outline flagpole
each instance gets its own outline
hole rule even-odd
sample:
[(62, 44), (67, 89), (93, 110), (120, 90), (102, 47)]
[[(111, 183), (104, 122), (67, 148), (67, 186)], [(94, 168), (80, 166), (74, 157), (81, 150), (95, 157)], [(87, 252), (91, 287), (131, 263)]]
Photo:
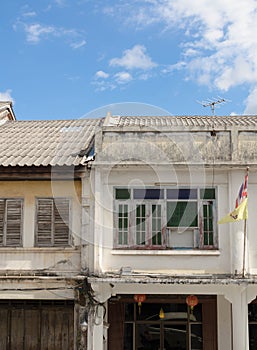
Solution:
[[(244, 237), (243, 254), (243, 267), (242, 276), (244, 279), (246, 271), (245, 270), (246, 253), (246, 246), (247, 230), (247, 219), (244, 219)], [(247, 166), (246, 170), (247, 180), (248, 182), (249, 167)]]
[(247, 225), (247, 221), (245, 218), (244, 223), (244, 240), (243, 255), (243, 267), (242, 276), (244, 279), (245, 275), (245, 268), (246, 252), (246, 231)]

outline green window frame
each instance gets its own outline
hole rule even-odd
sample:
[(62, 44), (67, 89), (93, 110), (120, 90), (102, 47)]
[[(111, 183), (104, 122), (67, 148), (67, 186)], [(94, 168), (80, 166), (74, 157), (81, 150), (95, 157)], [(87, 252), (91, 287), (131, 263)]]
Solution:
[(115, 208), (114, 215), (115, 231), (116, 233), (114, 243), (115, 248), (164, 249), (178, 248), (175, 244), (171, 245), (169, 235), (174, 235), (181, 232), (191, 232), (193, 236), (193, 244), (184, 248), (209, 249), (217, 249), (216, 220), (216, 188), (149, 188), (144, 189), (140, 188), (114, 188), (114, 204)]

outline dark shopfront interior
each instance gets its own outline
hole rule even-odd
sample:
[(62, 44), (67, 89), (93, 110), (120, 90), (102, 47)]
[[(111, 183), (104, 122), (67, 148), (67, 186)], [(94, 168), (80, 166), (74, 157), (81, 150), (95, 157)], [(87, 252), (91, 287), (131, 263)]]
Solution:
[(198, 302), (193, 308), (189, 307), (186, 302), (187, 295), (158, 296), (154, 295), (146, 295), (146, 299), (142, 304), (135, 302), (133, 294), (126, 296), (120, 296), (110, 299), (108, 307), (109, 322), (110, 326), (109, 330), (108, 345), (108, 350), (143, 350), (147, 349), (152, 350), (217, 350), (217, 305), (216, 296), (197, 296)]

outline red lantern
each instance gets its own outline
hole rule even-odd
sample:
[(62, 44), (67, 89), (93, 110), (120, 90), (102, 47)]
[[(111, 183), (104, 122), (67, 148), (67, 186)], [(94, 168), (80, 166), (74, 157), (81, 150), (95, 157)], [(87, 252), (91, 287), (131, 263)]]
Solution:
[(134, 297), (134, 301), (138, 303), (141, 303), (145, 301), (146, 299), (146, 295), (144, 294), (135, 294)]
[(143, 303), (146, 299), (146, 295), (144, 294), (135, 294), (134, 297), (134, 301), (138, 303), (139, 311), (139, 316), (141, 312), (142, 301)]
[(193, 295), (189, 295), (188, 297), (187, 295), (186, 302), (189, 307), (190, 307), (191, 313), (193, 313), (193, 311), (194, 307), (198, 304), (198, 300), (197, 296)]

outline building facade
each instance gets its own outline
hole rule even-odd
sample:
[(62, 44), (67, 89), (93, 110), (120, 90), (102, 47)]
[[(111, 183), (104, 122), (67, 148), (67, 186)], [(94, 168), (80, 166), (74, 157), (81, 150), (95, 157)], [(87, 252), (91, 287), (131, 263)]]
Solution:
[[(138, 349), (229, 350), (256, 349), (256, 270), (257, 266), (254, 199), (257, 193), (256, 174), (257, 116), (225, 117), (116, 117), (108, 116), (95, 140), (96, 158), (92, 165), (91, 176), (94, 186), (94, 240), (89, 261), (89, 274), (88, 281), (99, 303), (98, 307), (88, 303), (88, 349), (110, 349), (131, 350)], [(233, 210), (240, 186), (245, 176), (246, 166), (249, 166), (249, 219), (219, 226), (217, 221)], [(244, 227), (247, 223), (247, 237), (244, 251)]]
[(83, 164), (90, 149), (94, 130), (99, 126), (99, 120), (55, 121), (18, 121), (6, 117), (0, 125), (0, 249), (0, 324), (1, 330), (0, 349), (44, 350), (73, 349), (86, 348), (86, 339), (80, 327), (80, 321), (85, 309), (85, 304), (80, 292), (84, 283), (86, 267), (83, 248), (85, 241), (82, 234), (82, 177), (84, 187), (89, 187), (89, 173)]
[[(205, 116), (139, 117), (122, 117), (109, 115), (103, 119), (88, 119), (65, 121), (16, 121), (10, 103), (0, 103), (0, 280), (1, 349), (57, 350), (61, 349), (92, 350), (141, 350), (145, 349), (168, 350), (254, 350), (257, 346), (257, 265), (254, 199), (257, 195), (257, 116), (209, 117)], [(249, 166), (248, 199), (249, 219), (219, 226), (218, 221), (233, 210), (240, 186), (244, 179)]]

